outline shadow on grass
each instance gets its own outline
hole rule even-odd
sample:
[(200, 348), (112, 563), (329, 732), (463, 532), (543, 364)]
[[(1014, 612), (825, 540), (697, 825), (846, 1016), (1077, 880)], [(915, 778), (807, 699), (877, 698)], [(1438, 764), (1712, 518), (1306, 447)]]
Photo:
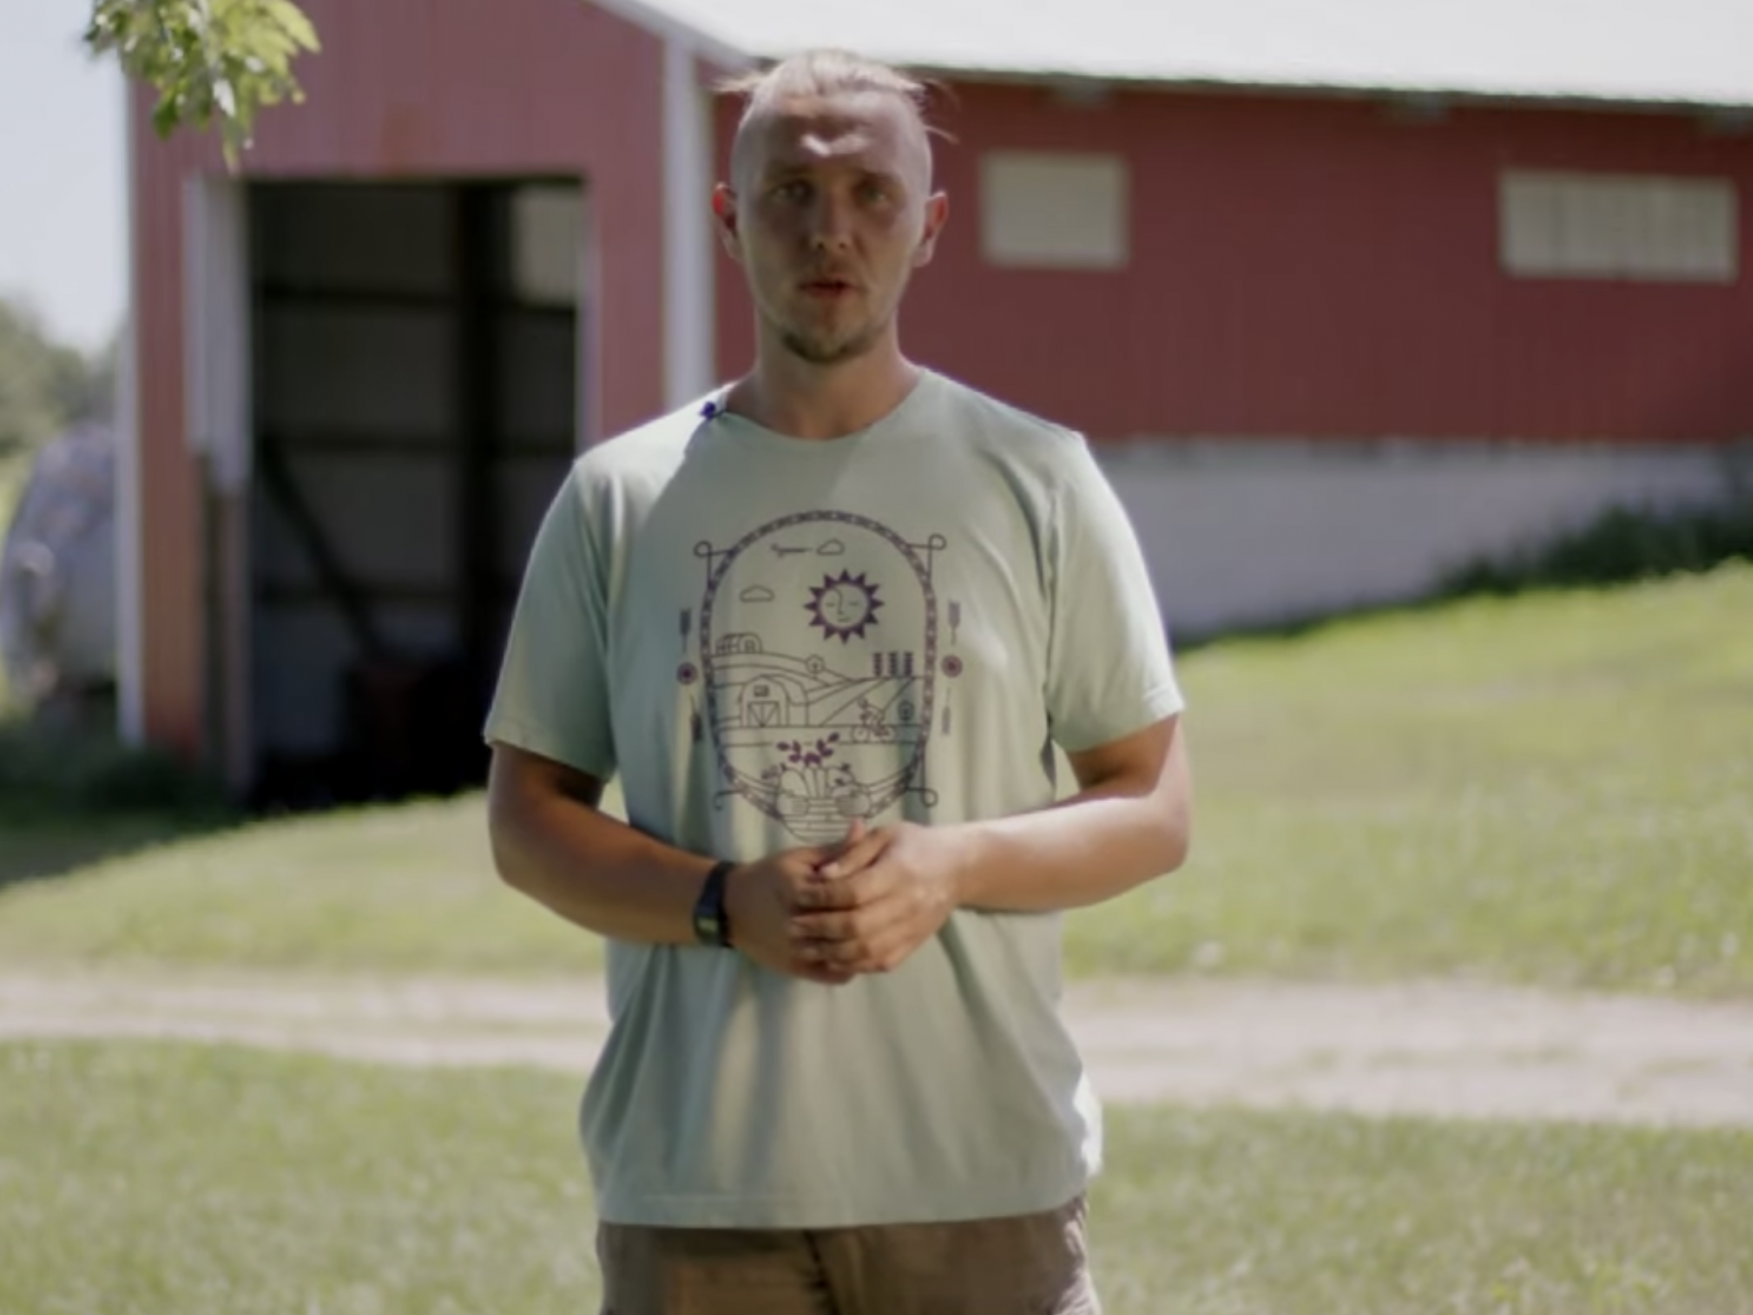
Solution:
[(20, 884), (65, 876), (107, 859), (130, 855), (166, 842), (222, 829), (225, 824), (170, 815), (126, 814), (111, 816), (39, 816), (27, 819), (9, 816), (0, 810), (0, 892)]
[(101, 861), (171, 840), (222, 829), (243, 820), (217, 784), (168, 754), (121, 745), (110, 735), (76, 727), (12, 717), (0, 721), (0, 890), (25, 882), (62, 876)]

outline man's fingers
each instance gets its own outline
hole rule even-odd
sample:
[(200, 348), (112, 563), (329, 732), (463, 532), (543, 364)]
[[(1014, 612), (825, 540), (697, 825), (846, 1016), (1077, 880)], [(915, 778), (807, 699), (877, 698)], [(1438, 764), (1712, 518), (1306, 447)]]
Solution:
[(814, 961), (840, 966), (862, 960), (873, 946), (909, 926), (915, 911), (905, 898), (893, 896), (852, 911), (803, 914), (792, 917), (788, 928), (801, 953)]
[(855, 842), (850, 841), (842, 851), (819, 869), (820, 875), (830, 880), (839, 880), (866, 869), (881, 856), (893, 839), (893, 832), (879, 831), (862, 834)]
[(860, 975), (890, 972), (901, 965), (923, 943), (906, 927), (894, 927), (870, 937), (848, 942), (824, 943), (805, 947), (803, 952), (804, 961), (819, 970), (826, 970), (850, 977)]
[(819, 873), (822, 868), (842, 857), (852, 848), (865, 840), (869, 834), (869, 828), (862, 817), (853, 817), (844, 837), (833, 844), (820, 846), (805, 852), (813, 855), (812, 870)]
[(892, 932), (883, 938), (870, 944), (864, 957), (856, 962), (835, 967), (853, 975), (880, 974), (891, 972), (900, 967), (918, 948), (921, 943), (910, 934)]
[(883, 897), (893, 884), (893, 873), (878, 861), (881, 856), (879, 852), (868, 865), (836, 878), (818, 877), (794, 889), (793, 906), (796, 913), (825, 912), (856, 909), (867, 905)]
[(788, 931), (793, 942), (798, 944), (845, 941), (859, 936), (859, 922), (856, 914), (851, 912), (827, 912), (797, 915), (792, 918), (788, 926)]

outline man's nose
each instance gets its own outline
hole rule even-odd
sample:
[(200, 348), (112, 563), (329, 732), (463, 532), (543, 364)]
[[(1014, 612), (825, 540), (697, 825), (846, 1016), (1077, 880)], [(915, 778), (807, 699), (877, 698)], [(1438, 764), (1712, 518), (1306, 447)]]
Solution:
[(811, 243), (819, 249), (830, 250), (842, 249), (850, 245), (852, 230), (852, 208), (848, 199), (826, 189), (818, 195), (811, 214)]

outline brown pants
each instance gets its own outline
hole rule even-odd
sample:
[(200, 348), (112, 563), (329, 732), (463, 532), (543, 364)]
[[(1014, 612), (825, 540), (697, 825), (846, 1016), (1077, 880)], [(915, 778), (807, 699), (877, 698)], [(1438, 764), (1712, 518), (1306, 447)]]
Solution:
[(597, 1244), (604, 1285), (603, 1315), (1101, 1315), (1086, 1257), (1086, 1204), (1081, 1198), (1057, 1210), (1035, 1215), (960, 1223), (866, 1227), (812, 1231), (757, 1231), (600, 1225)]

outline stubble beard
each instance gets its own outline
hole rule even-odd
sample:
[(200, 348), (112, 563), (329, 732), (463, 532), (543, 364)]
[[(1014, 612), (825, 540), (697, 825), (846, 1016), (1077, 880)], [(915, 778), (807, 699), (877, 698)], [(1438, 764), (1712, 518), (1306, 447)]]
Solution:
[(827, 327), (813, 326), (785, 314), (778, 305), (767, 308), (765, 317), (779, 344), (794, 357), (811, 365), (830, 366), (854, 360), (868, 353), (878, 345), (890, 328), (897, 313), (904, 285), (891, 299), (880, 299), (874, 304), (866, 303), (867, 318), (856, 324)]
[(780, 327), (779, 340), (785, 349), (800, 360), (813, 365), (825, 366), (838, 364), (863, 356), (873, 348), (883, 334), (883, 322), (871, 322), (847, 333), (835, 334)]

